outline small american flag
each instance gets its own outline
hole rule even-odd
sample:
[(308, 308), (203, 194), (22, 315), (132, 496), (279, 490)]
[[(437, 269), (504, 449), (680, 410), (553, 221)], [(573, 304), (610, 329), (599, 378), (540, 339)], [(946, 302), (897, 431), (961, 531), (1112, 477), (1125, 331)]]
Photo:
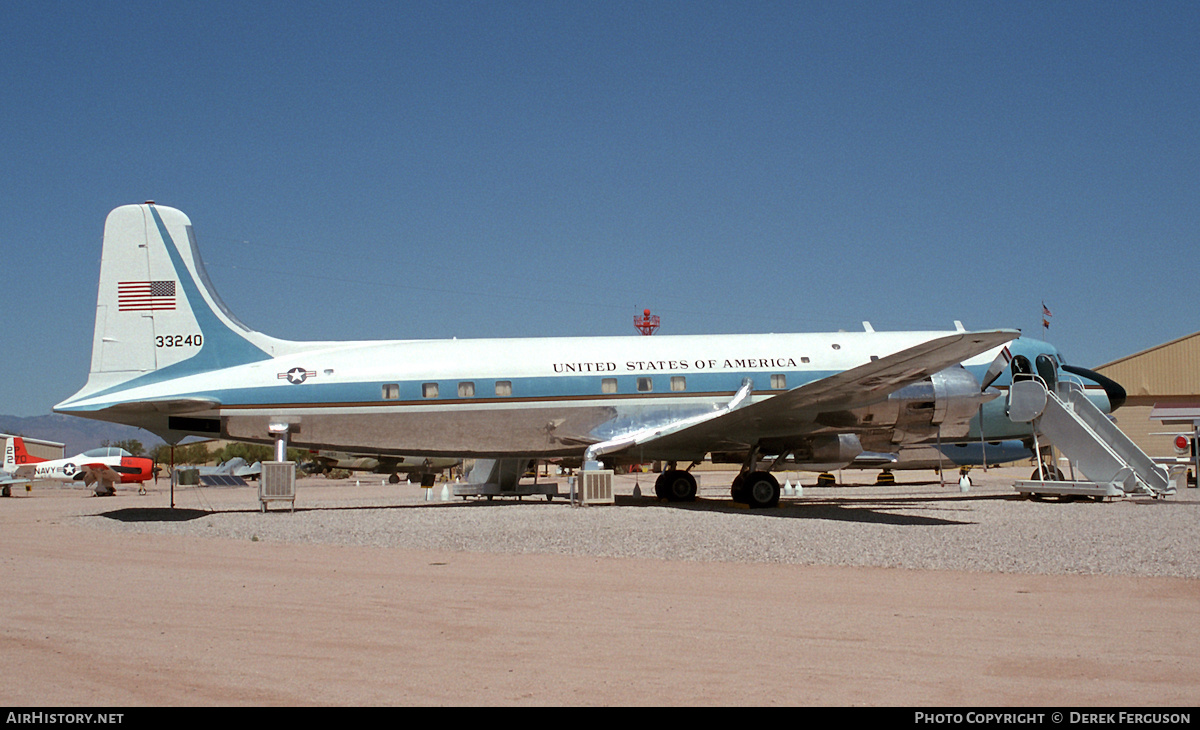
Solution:
[(171, 280), (164, 281), (142, 281), (118, 282), (118, 299), (119, 311), (140, 311), (175, 310), (176, 281)]

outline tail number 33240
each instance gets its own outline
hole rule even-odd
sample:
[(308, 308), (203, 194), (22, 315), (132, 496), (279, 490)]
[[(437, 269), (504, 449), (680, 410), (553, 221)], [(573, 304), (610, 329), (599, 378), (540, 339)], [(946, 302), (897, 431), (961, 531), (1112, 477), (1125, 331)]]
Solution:
[(188, 335), (164, 335), (156, 336), (155, 341), (157, 347), (162, 348), (198, 347), (202, 346), (203, 340), (202, 335), (197, 333)]

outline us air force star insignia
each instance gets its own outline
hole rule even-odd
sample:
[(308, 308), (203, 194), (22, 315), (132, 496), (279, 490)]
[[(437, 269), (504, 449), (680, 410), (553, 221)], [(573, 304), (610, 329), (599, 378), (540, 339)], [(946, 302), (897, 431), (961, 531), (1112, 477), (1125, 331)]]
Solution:
[(295, 367), (285, 373), (279, 373), (277, 377), (281, 379), (286, 378), (292, 384), (300, 384), (306, 381), (307, 377), (312, 377), (317, 374), (312, 371), (307, 371), (305, 368)]

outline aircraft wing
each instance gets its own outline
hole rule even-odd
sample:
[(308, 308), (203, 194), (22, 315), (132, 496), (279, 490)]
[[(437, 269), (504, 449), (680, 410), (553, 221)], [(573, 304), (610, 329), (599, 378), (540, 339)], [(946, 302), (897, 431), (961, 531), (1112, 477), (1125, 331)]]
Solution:
[(83, 480), (85, 484), (89, 486), (98, 482), (110, 484), (121, 482), (121, 475), (110, 466), (102, 463), (81, 464), (80, 470), (83, 474)]
[(754, 403), (738, 397), (741, 403), (716, 412), (707, 417), (634, 435), (613, 451), (640, 446), (656, 454), (675, 454), (678, 459), (692, 458), (709, 451), (741, 450), (765, 440), (801, 435), (812, 430), (816, 424), (835, 425), (838, 413), (883, 401), (892, 392), (1016, 338), (1020, 333), (1012, 329), (977, 332), (963, 332), (940, 337)]
[(250, 465), (242, 467), (237, 470), (237, 476), (260, 476), (262, 472), (262, 465), (260, 461), (257, 461)]

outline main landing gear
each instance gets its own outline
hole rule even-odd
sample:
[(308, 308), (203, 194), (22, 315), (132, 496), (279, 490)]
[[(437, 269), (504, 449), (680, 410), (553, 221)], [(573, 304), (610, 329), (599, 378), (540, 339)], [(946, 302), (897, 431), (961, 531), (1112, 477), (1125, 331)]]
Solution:
[(779, 483), (771, 473), (762, 471), (740, 473), (735, 479), (731, 488), (731, 494), (734, 501), (738, 503), (746, 504), (751, 508), (767, 508), (778, 507), (781, 491)]
[(674, 502), (686, 502), (695, 501), (697, 493), (697, 481), (688, 471), (672, 468), (661, 473), (655, 484), (655, 493), (658, 498)]
[[(777, 507), (780, 501), (781, 489), (777, 479), (768, 471), (751, 471), (739, 473), (732, 483), (731, 494), (733, 501), (756, 509)], [(661, 473), (655, 483), (655, 493), (658, 498), (672, 502), (691, 502), (697, 499), (697, 481), (687, 470), (669, 468)]]

